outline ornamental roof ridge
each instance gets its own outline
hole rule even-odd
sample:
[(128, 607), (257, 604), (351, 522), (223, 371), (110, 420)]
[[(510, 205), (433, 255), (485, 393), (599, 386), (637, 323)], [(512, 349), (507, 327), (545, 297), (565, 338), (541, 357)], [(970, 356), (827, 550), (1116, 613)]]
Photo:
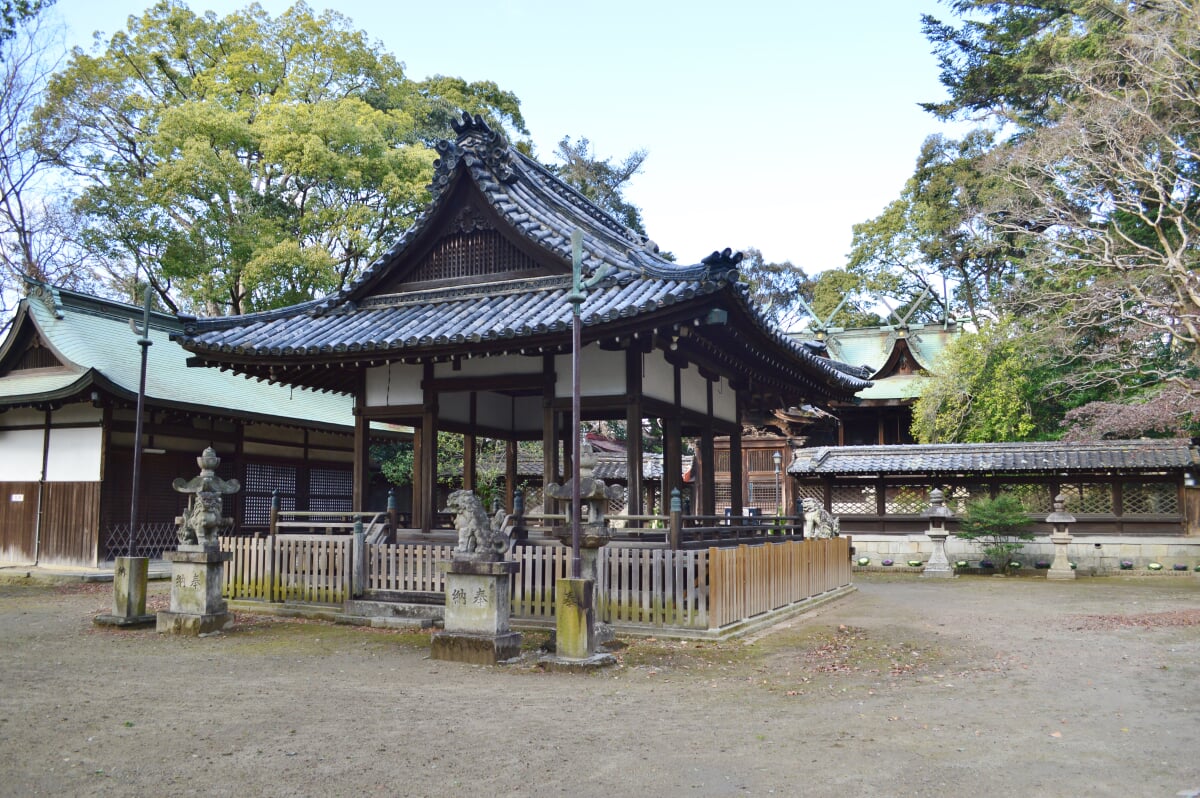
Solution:
[(434, 303), (451, 300), (514, 295), (549, 289), (563, 289), (571, 287), (572, 275), (552, 275), (543, 277), (527, 278), (461, 287), (442, 288), (374, 296), (360, 301), (359, 308), (401, 307), (418, 304)]

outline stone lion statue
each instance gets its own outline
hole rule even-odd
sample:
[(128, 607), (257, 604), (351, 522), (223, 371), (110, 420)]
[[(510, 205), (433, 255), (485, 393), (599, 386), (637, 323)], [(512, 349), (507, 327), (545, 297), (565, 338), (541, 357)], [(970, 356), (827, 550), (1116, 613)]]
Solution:
[(512, 517), (501, 511), (496, 514), (495, 519), (489, 519), (478, 496), (468, 490), (456, 490), (448, 498), (446, 512), (455, 512), (455, 527), (458, 533), (458, 544), (454, 550), (454, 556), (485, 561), (499, 561), (510, 547), (513, 524)]
[(175, 518), (178, 526), (177, 536), (181, 544), (197, 544), (215, 547), (219, 533), (233, 525), (233, 519), (222, 516), (222, 502), (221, 495), (210, 491), (200, 491), (190, 496), (188, 503), (183, 515)]
[(804, 498), (801, 503), (805, 518), (804, 529), (804, 538), (809, 539), (824, 539), (838, 537), (840, 533), (840, 523), (838, 518), (833, 516), (821, 506), (817, 500), (812, 498)]

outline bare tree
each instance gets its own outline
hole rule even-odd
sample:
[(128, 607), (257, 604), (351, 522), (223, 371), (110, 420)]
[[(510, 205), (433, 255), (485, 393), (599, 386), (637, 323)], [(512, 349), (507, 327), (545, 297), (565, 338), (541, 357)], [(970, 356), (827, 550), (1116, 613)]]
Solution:
[(49, 76), (60, 62), (64, 51), (59, 30), (35, 14), (15, 24), (12, 36), (0, 42), (0, 226), (0, 319), (8, 321), (15, 302), (22, 292), (24, 277), (73, 287), (87, 285), (92, 277), (83, 267), (83, 252), (76, 244), (74, 217), (67, 197), (45, 158), (37, 153), (27, 140), (27, 127)]
[[(1064, 63), (1063, 74), (1075, 90), (1052, 123), (992, 153), (993, 165), (1018, 187), (994, 216), (1003, 228), (1033, 235), (1037, 244), (1028, 252), (1023, 283), (1013, 292), (1012, 305), (1042, 328), (1049, 355), (1072, 365), (1065, 391), (1120, 388), (1133, 394), (1162, 392), (1174, 412), (1183, 412), (1179, 390), (1162, 391), (1171, 384), (1193, 398), (1190, 408), (1200, 407), (1195, 376), (1200, 366), (1200, 10), (1190, 0), (1159, 0), (1152, 4), (1132, 4), (1122, 13), (1121, 34), (1104, 55)], [(1084, 352), (1089, 362), (1079, 369)]]

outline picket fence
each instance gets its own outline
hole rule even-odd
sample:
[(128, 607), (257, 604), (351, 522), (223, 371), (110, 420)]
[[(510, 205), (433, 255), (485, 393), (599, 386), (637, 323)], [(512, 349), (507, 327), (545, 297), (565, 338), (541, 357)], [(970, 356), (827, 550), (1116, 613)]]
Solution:
[[(597, 618), (607, 623), (636, 627), (717, 630), (850, 584), (851, 578), (849, 539), (837, 538), (687, 550), (610, 545), (599, 550), (597, 560)], [(353, 536), (278, 535), (273, 538), (224, 538), (220, 546), (234, 555), (225, 565), (224, 593), (228, 598), (300, 603), (340, 603), (355, 594)], [(451, 546), (412, 544), (363, 544), (360, 593), (443, 593), (446, 585), (442, 564), (450, 558)], [(510, 556), (522, 566), (512, 581), (512, 610), (515, 619), (546, 620), (554, 618), (555, 582), (570, 573), (570, 549), (556, 545), (531, 545), (516, 547)]]

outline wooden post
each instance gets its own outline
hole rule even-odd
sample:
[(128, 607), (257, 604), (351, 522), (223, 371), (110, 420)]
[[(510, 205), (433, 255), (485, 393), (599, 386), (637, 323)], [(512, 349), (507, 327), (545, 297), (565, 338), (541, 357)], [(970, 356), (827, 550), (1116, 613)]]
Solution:
[(352, 560), (351, 594), (355, 599), (363, 596), (365, 584), (365, 563), (366, 553), (365, 534), (361, 516), (354, 521)]
[(269, 584), (266, 593), (269, 602), (275, 602), (277, 593), (276, 540), (279, 509), (279, 496), (277, 488), (272, 493), (269, 530), (267, 558)]
[(554, 509), (554, 500), (548, 496), (544, 490), (545, 486), (558, 481), (557, 438), (557, 415), (554, 409), (555, 389), (555, 374), (554, 359), (552, 355), (543, 355), (543, 513), (552, 513)]
[(365, 512), (365, 505), (368, 492), (369, 470), (369, 421), (360, 410), (355, 417), (354, 438), (354, 459), (352, 469), (353, 497), (351, 509), (356, 512)]
[[(730, 473), (730, 515), (740, 519), (743, 511), (743, 498), (745, 489), (741, 432), (740, 427), (730, 435), (729, 463)], [(741, 523), (739, 519), (734, 523)]]
[(505, 444), (505, 507), (509, 513), (515, 513), (515, 493), (517, 489), (518, 471), (518, 446), (516, 440), (507, 440)]
[(677, 550), (681, 549), (682, 511), (681, 493), (678, 487), (671, 489), (670, 498), (669, 529), (668, 544), (671, 550)]
[[(632, 348), (626, 349), (626, 388), (628, 396), (626, 415), (627, 515), (640, 515), (644, 512), (643, 489), (643, 450), (644, 446), (642, 432), (642, 354), (639, 350)], [(631, 525), (641, 526), (639, 522)]]
[(422, 444), (421, 449), (421, 531), (428, 534), (433, 529), (436, 511), (436, 496), (438, 453), (438, 397), (432, 386), (434, 374), (434, 364), (427, 361), (424, 365), (423, 394), (423, 407), (421, 431)]

